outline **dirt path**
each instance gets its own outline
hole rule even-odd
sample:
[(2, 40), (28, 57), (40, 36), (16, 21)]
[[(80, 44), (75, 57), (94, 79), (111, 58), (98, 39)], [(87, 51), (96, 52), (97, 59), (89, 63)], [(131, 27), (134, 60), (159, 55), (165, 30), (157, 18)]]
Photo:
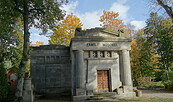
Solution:
[(169, 98), (173, 99), (173, 92), (161, 90), (142, 90), (143, 96), (141, 97), (146, 98), (155, 98), (153, 97), (162, 98)]

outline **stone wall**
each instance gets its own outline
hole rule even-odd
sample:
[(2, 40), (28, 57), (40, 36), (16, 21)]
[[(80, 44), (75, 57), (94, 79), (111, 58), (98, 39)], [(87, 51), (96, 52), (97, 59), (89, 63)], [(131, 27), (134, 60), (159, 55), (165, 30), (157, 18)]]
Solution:
[(37, 94), (46, 95), (55, 95), (70, 94), (71, 92), (71, 72), (70, 55), (70, 51), (69, 47), (53, 45), (45, 45), (43, 46), (37, 47), (33, 47), (33, 49), (31, 55), (31, 74), (32, 82), (34, 86), (35, 91)]

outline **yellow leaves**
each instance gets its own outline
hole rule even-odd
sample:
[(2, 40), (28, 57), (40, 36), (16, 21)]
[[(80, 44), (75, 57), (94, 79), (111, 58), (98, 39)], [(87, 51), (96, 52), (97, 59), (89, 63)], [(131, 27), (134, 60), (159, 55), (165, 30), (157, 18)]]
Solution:
[(117, 19), (117, 18), (119, 15), (119, 14), (112, 11), (113, 12), (107, 11), (105, 11), (104, 9), (103, 14), (104, 15), (100, 16), (100, 20), (98, 21), (100, 21), (104, 24), (102, 26), (105, 28), (112, 29), (117, 31), (117, 30), (125, 27), (125, 25), (124, 25), (122, 20)]
[(36, 44), (30, 44), (30, 46), (34, 47), (39, 46), (45, 44), (43, 42), (37, 41), (36, 40)]
[(72, 38), (73, 38), (75, 33), (75, 29), (78, 27), (82, 27), (83, 25), (80, 20), (80, 18), (79, 18), (72, 13), (68, 15), (67, 16), (59, 25), (58, 25), (56, 30), (54, 31), (53, 35), (50, 36), (50, 38), (49, 43), (51, 44), (62, 45), (69, 46), (71, 39)]
[(131, 51), (131, 59), (134, 59), (139, 58), (139, 53), (140, 47), (139, 49), (139, 44), (137, 44), (136, 40), (133, 38), (132, 37), (131, 46), (132, 47), (130, 53)]
[[(132, 74), (136, 73), (137, 72), (140, 70), (140, 60), (139, 62), (140, 56), (139, 51), (140, 49), (138, 45), (140, 44), (137, 44), (136, 40), (133, 38), (132, 37), (131, 45), (130, 58), (131, 66), (132, 70)], [(133, 76), (134, 76), (135, 75), (133, 75)]]

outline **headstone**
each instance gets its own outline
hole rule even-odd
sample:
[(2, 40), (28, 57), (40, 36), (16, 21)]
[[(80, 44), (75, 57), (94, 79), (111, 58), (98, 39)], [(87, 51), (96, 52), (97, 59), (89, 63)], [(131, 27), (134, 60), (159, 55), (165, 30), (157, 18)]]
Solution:
[(31, 78), (25, 78), (24, 83), (23, 97), (23, 102), (33, 102), (34, 100), (33, 91), (31, 82)]

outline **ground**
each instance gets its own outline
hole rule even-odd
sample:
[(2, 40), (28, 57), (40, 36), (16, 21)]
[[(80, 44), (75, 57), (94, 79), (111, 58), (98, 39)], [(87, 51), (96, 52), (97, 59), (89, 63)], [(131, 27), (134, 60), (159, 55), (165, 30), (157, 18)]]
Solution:
[(166, 98), (173, 99), (173, 92), (169, 91), (161, 90), (142, 90), (143, 94), (143, 98)]
[[(142, 90), (143, 94), (144, 95), (140, 98), (130, 99), (125, 100), (121, 100), (109, 101), (110, 102), (173, 102), (173, 92), (169, 91), (161, 90)], [(70, 99), (71, 98), (61, 98), (59, 99), (46, 99), (38, 100), (35, 102), (71, 102)], [(99, 102), (97, 101), (84, 101), (87, 102)], [(107, 101), (101, 101), (104, 102), (109, 102)]]

